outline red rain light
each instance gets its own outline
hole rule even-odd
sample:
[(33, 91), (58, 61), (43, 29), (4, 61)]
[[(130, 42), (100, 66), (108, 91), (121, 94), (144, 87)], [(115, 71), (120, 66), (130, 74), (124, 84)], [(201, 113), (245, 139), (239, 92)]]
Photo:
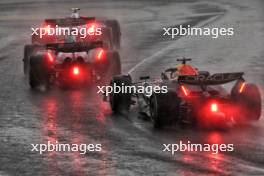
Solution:
[(74, 67), (73, 70), (73, 74), (75, 75), (79, 75), (80, 71), (78, 67)]
[(46, 33), (50, 33), (50, 29), (51, 29), (50, 25), (46, 25), (48, 26), (45, 26), (45, 31)]
[(47, 54), (48, 60), (51, 64), (52, 63), (54, 62), (54, 59), (52, 55), (50, 55), (52, 54), (48, 52)]
[(213, 112), (217, 112), (218, 110), (218, 105), (216, 103), (212, 103), (214, 104), (211, 104), (211, 111)]
[(42, 28), (44, 28), (46, 36), (47, 35), (51, 35), (53, 33), (52, 28), (54, 31), (54, 29), (50, 24), (44, 23), (42, 26)]
[(242, 93), (244, 89), (246, 84), (245, 83), (244, 81), (240, 87), (239, 92), (240, 93)]
[(101, 60), (103, 55), (103, 51), (104, 53), (103, 49), (101, 49), (98, 54), (97, 56), (97, 60)]
[(90, 34), (95, 32), (95, 25), (93, 24), (94, 25), (90, 25), (92, 26), (88, 28), (88, 33)]
[(182, 85), (181, 88), (185, 96), (188, 96), (189, 94), (186, 88)]

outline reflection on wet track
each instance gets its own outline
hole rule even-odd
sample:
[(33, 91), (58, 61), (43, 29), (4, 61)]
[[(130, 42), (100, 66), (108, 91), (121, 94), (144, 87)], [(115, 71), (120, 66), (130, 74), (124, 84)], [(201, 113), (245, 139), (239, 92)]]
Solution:
[[(65, 144), (79, 144), (101, 143), (104, 145), (102, 153), (93, 154), (93, 153), (80, 154), (80, 152), (65, 152), (53, 151), (44, 153), (42, 157), (47, 166), (43, 169), (52, 175), (61, 175), (62, 170), (65, 166), (62, 160), (67, 160), (67, 170), (68, 168), (70, 173), (78, 176), (89, 174), (89, 165), (97, 165), (95, 171), (91, 172), (97, 175), (107, 175), (107, 163), (106, 163), (109, 152), (107, 148), (109, 142), (103, 138), (106, 134), (106, 125), (108, 125), (106, 121), (106, 115), (111, 113), (107, 104), (100, 101), (96, 101), (93, 95), (83, 90), (72, 90), (64, 92), (51, 92), (42, 97), (40, 105), (42, 112), (42, 139), (41, 143), (47, 144), (49, 140), (51, 144), (56, 144), (60, 143)], [(87, 110), (87, 101), (94, 105), (85, 117), (85, 113)], [(87, 121), (90, 121), (94, 128), (87, 128)], [(90, 138), (85, 134), (87, 133), (91, 134)], [(99, 155), (95, 159), (93, 155)], [(94, 163), (92, 160), (98, 160)], [(94, 136), (91, 135), (92, 132)]]

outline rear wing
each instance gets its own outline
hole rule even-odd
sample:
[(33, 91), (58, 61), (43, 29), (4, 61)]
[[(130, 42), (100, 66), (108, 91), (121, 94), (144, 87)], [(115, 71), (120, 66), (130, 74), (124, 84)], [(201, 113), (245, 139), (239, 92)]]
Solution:
[(83, 42), (65, 43), (54, 43), (46, 44), (46, 48), (52, 50), (54, 50), (62, 52), (70, 52), (68, 53), (79, 52), (88, 51), (95, 48), (99, 48), (103, 47), (103, 42), (101, 41), (96, 41), (92, 42)]
[(237, 80), (242, 79), (243, 81), (243, 77), (242, 77), (244, 73), (242, 72), (234, 72), (232, 73), (217, 73), (212, 75), (206, 76), (208, 75), (183, 75), (178, 78), (179, 83), (182, 83), (194, 85), (214, 85), (223, 84)]
[(81, 17), (79, 18), (66, 18), (50, 19), (45, 19), (44, 22), (48, 24), (56, 26), (54, 25), (57, 25), (62, 27), (71, 26), (81, 26), (86, 24), (91, 21), (94, 21), (95, 19), (95, 17)]

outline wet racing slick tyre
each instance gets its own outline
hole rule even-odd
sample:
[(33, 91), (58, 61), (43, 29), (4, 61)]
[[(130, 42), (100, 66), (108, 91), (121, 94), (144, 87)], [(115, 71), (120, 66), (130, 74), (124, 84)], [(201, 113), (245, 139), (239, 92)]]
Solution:
[(119, 49), (121, 44), (121, 31), (119, 22), (116, 20), (107, 20), (106, 23), (106, 25), (110, 27), (112, 30), (112, 42), (115, 49)]
[(29, 68), (30, 56), (36, 52), (40, 47), (39, 45), (25, 45), (24, 47), (24, 51), (23, 66), (23, 70), (25, 75), (27, 75), (29, 72)]
[(261, 101), (261, 96), (260, 92), (258, 88), (255, 84), (245, 84), (244, 82), (244, 86), (242, 90), (241, 85), (242, 87), (243, 82), (238, 82), (234, 87), (232, 90), (231, 95), (234, 100), (237, 104), (239, 108), (239, 112), (238, 114), (243, 117), (241, 118), (250, 121), (257, 121), (260, 119), (261, 115), (261, 106), (262, 108)]
[(159, 94), (153, 94), (151, 98), (150, 99), (150, 116), (151, 120), (153, 123), (154, 128), (161, 128), (164, 124), (163, 125), (163, 120), (161, 119), (166, 118), (166, 112), (162, 109), (161, 105), (162, 101), (161, 96), (160, 98)]
[(109, 57), (108, 55), (109, 61), (109, 69), (111, 77), (118, 75), (122, 74), (121, 73), (121, 66), (119, 53), (116, 51), (109, 53)]
[(32, 89), (34, 89), (40, 86), (45, 86), (45, 88), (48, 88), (49, 80), (49, 75), (47, 69), (46, 67), (45, 69), (45, 63), (42, 55), (35, 55), (37, 56), (32, 56), (30, 57), (29, 72), (29, 84)]
[[(150, 118), (153, 123), (153, 127), (157, 129), (160, 128), (161, 128), (165, 125), (168, 124), (173, 121), (177, 121), (178, 113), (178, 108), (177, 104), (175, 100), (175, 94), (174, 92), (170, 92), (166, 94), (158, 93), (160, 94), (152, 94), (149, 105), (150, 113)], [(171, 100), (174, 99), (173, 101)]]
[[(120, 89), (119, 92), (113, 92), (113, 90), (110, 94), (109, 99), (112, 111), (116, 114), (121, 114), (126, 113), (129, 111), (131, 103), (131, 93), (127, 92), (122, 92)], [(113, 89), (114, 91), (114, 86), (117, 86), (121, 88), (123, 86), (131, 86), (132, 84), (132, 80), (130, 76), (128, 75), (117, 75), (119, 76), (114, 76), (112, 80), (111, 81), (110, 85)]]

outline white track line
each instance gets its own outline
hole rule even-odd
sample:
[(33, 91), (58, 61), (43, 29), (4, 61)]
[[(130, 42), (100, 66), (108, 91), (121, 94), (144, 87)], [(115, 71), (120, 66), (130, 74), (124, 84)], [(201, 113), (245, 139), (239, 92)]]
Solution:
[[(138, 63), (128, 71), (128, 74), (130, 74), (135, 71), (135, 70), (146, 62), (152, 60), (152, 59), (161, 57), (169, 51), (176, 48), (177, 46), (177, 42), (172, 42), (174, 43), (170, 44), (166, 47), (160, 50), (152, 55), (148, 57), (143, 59), (142, 61)], [(224, 15), (224, 13), (217, 13), (217, 15), (213, 17), (212, 17), (205, 21), (198, 24), (199, 25), (193, 26), (196, 27), (202, 27), (207, 25), (214, 21), (218, 18), (219, 18), (220, 15)], [(181, 37), (181, 38), (178, 38), (180, 39), (176, 41), (178, 41), (182, 38), (183, 38), (185, 37)]]

